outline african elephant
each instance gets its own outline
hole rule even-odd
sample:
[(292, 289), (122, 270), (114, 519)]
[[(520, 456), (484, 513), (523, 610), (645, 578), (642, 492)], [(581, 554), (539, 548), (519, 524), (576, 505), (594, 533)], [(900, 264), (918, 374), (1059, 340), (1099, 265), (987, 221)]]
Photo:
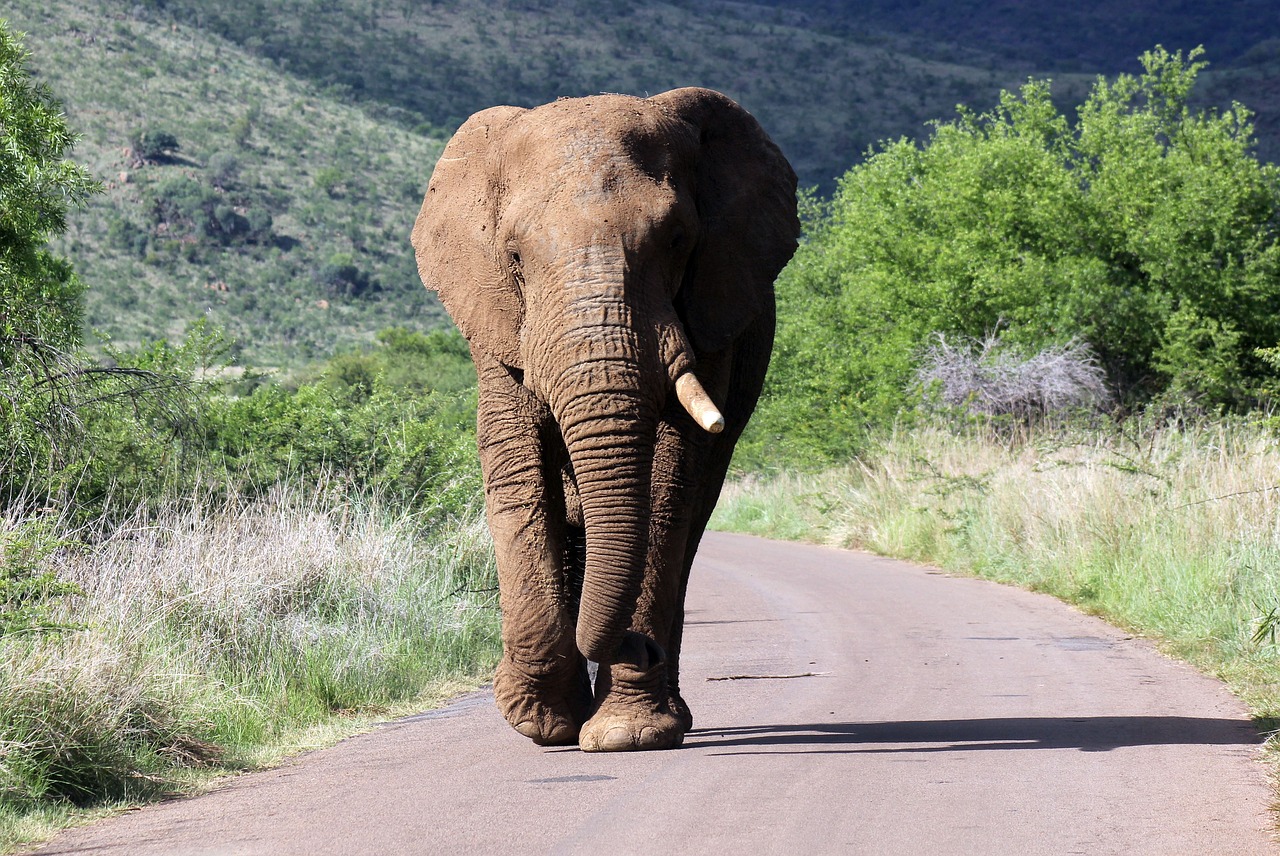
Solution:
[[(514, 729), (541, 745), (578, 743), (586, 751), (671, 748), (680, 745), (693, 720), (678, 686), (684, 603), (689, 568), (723, 481), (733, 448), (755, 405), (769, 360), (774, 328), (773, 280), (795, 251), (798, 231), (793, 170), (753, 117), (717, 91), (686, 87), (649, 98), (609, 95), (561, 100), (531, 109), (501, 106), (475, 113), (458, 129), (436, 165), (411, 237), (421, 278), (440, 298), (469, 343), (479, 378), (478, 443), (499, 574), (503, 656), (493, 681), (497, 704)], [(588, 659), (599, 665), (593, 688), (588, 677)]]

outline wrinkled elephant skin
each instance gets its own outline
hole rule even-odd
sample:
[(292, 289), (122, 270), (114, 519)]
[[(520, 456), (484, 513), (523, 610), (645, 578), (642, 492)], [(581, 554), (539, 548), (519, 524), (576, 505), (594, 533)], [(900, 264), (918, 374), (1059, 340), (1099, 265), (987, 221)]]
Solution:
[[(540, 745), (577, 743), (587, 751), (672, 748), (680, 744), (693, 719), (678, 689), (685, 586), (699, 540), (721, 488), (732, 450), (756, 403), (769, 359), (774, 327), (773, 281), (794, 251), (798, 235), (793, 170), (753, 117), (720, 93), (691, 87), (644, 99), (617, 95), (561, 100), (532, 109), (494, 107), (471, 116), (450, 141), (435, 168), (412, 237), (421, 278), (440, 298), (469, 342), (479, 377), (478, 443), (485, 481), (486, 509), (498, 561), (504, 654), (493, 681), (498, 704), (511, 726)], [(600, 664), (594, 687), (588, 681), (587, 660)]]

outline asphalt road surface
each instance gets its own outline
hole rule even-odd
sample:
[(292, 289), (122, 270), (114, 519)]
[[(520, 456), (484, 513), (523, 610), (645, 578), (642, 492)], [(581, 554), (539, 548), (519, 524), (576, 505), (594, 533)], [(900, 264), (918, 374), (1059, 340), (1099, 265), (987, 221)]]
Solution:
[(1258, 738), (1241, 706), (1222, 687), (1137, 640), (1043, 596), (854, 553), (711, 533), (704, 543), (689, 591), (684, 688), (696, 720), (682, 750), (594, 756), (571, 749), (539, 749), (508, 728), (484, 692), (300, 758), (278, 770), (244, 775), (206, 796), (154, 806), (62, 835), (40, 853), (132, 854), (715, 854), (1275, 854), (1266, 778), (1258, 760)]

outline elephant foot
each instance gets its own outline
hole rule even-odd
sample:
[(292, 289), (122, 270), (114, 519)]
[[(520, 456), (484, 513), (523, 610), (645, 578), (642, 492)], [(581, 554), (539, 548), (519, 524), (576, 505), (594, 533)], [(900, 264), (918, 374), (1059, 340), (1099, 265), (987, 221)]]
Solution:
[(668, 749), (680, 747), (687, 729), (683, 720), (688, 717), (687, 705), (683, 715), (672, 709), (667, 684), (667, 666), (662, 650), (648, 637), (629, 631), (624, 639), (622, 659), (607, 667), (601, 666), (596, 679), (597, 708), (578, 734), (579, 747), (586, 752), (626, 751)]
[(685, 733), (692, 730), (693, 722), (693, 717), (690, 708), (676, 689), (669, 689), (668, 707), (680, 722)]
[(591, 691), (585, 661), (580, 658), (572, 668), (543, 674), (522, 667), (504, 655), (493, 678), (495, 699), (504, 717), (516, 731), (541, 746), (570, 745), (576, 741), (581, 723), (587, 718), (591, 703)]

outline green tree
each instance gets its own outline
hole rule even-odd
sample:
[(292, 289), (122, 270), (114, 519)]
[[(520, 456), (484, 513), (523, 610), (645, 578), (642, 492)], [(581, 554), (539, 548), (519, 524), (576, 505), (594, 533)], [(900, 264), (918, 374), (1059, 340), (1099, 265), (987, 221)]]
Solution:
[(1093, 347), (1120, 402), (1135, 406), (1164, 395), (1210, 407), (1248, 407), (1270, 372), (1256, 350), (1280, 343), (1280, 172), (1255, 158), (1249, 112), (1239, 104), (1221, 113), (1190, 111), (1187, 99), (1203, 62), (1158, 48), (1143, 55), (1144, 74), (1097, 81), (1073, 123), (1052, 104), (1049, 82), (1031, 81), (983, 115), (961, 108), (957, 119), (938, 123), (922, 147), (905, 139), (885, 144), (843, 177), (828, 210), (811, 206), (806, 239), (779, 281), (780, 333), (764, 401), (747, 448), (790, 447), (792, 458), (837, 457), (850, 453), (868, 427), (887, 424), (907, 406), (915, 370), (932, 333), (980, 338), (999, 329), (1004, 340), (1025, 349), (1081, 340)]
[(67, 212), (100, 187), (83, 168), (63, 157), (75, 141), (59, 106), (46, 87), (31, 81), (25, 67), (27, 54), (4, 20), (0, 20), (0, 187), (0, 450), (0, 496), (20, 490), (31, 472), (46, 469), (52, 447), (49, 438), (70, 415), (57, 395), (67, 350), (79, 345), (82, 321), (82, 286), (68, 262), (47, 250), (47, 241), (65, 231)]
[(65, 231), (67, 212), (101, 188), (85, 169), (64, 157), (77, 139), (69, 130), (61, 108), (45, 86), (31, 81), (25, 67), (28, 55), (5, 21), (0, 20), (0, 148), (5, 153), (0, 159), (0, 369), (9, 371), (19, 349), (29, 348), (35, 340), (56, 348), (74, 347), (80, 341), (82, 317), (80, 298), (84, 289), (67, 262), (46, 250), (47, 241)]
[(173, 157), (173, 153), (181, 147), (175, 135), (168, 131), (152, 129), (144, 129), (137, 131), (130, 136), (130, 145), (135, 157), (144, 162), (165, 162)]

